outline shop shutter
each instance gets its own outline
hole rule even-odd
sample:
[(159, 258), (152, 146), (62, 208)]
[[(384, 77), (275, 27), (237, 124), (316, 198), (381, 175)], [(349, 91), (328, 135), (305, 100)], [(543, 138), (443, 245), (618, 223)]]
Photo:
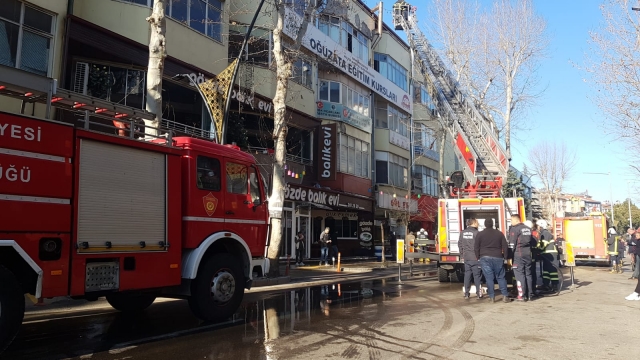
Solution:
[[(166, 155), (150, 151), (83, 139), (80, 146), (80, 158), (78, 208), (78, 243), (79, 251), (86, 252), (125, 251), (151, 251), (166, 250), (158, 243), (166, 241)], [(107, 249), (107, 242), (111, 242), (112, 249)], [(146, 247), (142, 248), (139, 242), (145, 242)]]

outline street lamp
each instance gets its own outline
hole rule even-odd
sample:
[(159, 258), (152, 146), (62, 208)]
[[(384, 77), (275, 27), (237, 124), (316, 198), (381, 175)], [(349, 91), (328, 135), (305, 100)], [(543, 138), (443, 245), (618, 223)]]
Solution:
[(611, 218), (612, 222), (611, 226), (615, 226), (614, 213), (613, 205), (612, 187), (611, 176), (611, 172), (606, 173), (594, 172), (586, 172), (583, 174), (603, 175), (607, 175), (609, 176), (610, 190), (610, 200), (611, 214)]

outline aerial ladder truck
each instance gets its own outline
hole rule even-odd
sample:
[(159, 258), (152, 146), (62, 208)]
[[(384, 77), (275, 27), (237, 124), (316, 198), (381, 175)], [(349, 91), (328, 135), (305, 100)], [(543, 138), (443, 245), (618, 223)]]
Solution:
[(473, 218), (478, 219), (482, 231), (485, 219), (492, 218), (498, 229), (506, 234), (511, 223), (510, 215), (518, 215), (524, 221), (524, 202), (522, 198), (504, 198), (501, 190), (509, 169), (509, 161), (506, 152), (500, 143), (493, 127), (475, 106), (472, 100), (465, 92), (418, 27), (416, 7), (404, 1), (399, 1), (393, 5), (393, 23), (396, 30), (404, 30), (415, 59), (415, 64), (424, 77), (427, 90), (436, 108), (441, 125), (453, 140), (455, 152), (463, 169), (451, 173), (448, 179), (446, 197), (438, 200), (438, 230), (435, 246), (428, 249), (427, 257), (437, 262), (439, 282), (463, 280), (464, 266), (461, 258), (458, 242), (461, 231), (465, 228), (466, 220)]

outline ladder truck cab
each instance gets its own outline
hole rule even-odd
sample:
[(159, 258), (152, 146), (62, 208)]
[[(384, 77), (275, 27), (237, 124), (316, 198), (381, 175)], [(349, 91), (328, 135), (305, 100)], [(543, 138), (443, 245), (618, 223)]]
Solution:
[(438, 211), (438, 228), (436, 248), (427, 255), (438, 263), (439, 281), (463, 280), (464, 266), (460, 257), (458, 242), (461, 231), (466, 227), (466, 220), (472, 218), (479, 219), (482, 230), (483, 220), (491, 217), (499, 230), (506, 234), (510, 225), (510, 215), (519, 215), (524, 222), (524, 203), (522, 198), (503, 198), (501, 189), (509, 169), (509, 160), (506, 152), (499, 141), (493, 123), (479, 111), (419, 28), (416, 12), (417, 8), (404, 1), (397, 1), (393, 7), (393, 22), (396, 30), (402, 30), (406, 32), (410, 47), (414, 53), (417, 70), (421, 72), (425, 79), (425, 86), (436, 107), (441, 125), (453, 141), (453, 147), (463, 170), (451, 173), (447, 182), (448, 192), (446, 198), (439, 200)]
[(123, 127), (110, 125), (112, 120), (134, 124), (142, 118), (153, 118), (153, 114), (60, 89), (55, 89), (55, 80), (47, 78), (34, 78), (15, 69), (0, 66), (0, 95), (55, 105), (79, 115), (80, 126), (0, 111), (0, 352), (8, 346), (21, 324), (25, 309), (24, 294), (34, 301), (61, 296), (92, 300), (104, 296), (115, 309), (127, 312), (140, 311), (150, 306), (157, 297), (187, 298), (193, 313), (203, 320), (212, 321), (226, 319), (235, 313), (242, 301), (244, 290), (251, 288), (253, 273), (264, 274), (268, 217), (265, 182), (253, 157), (236, 147), (217, 144), (209, 140), (186, 137), (174, 137), (167, 131), (153, 140), (136, 140), (135, 126), (128, 127), (127, 136), (120, 136)]

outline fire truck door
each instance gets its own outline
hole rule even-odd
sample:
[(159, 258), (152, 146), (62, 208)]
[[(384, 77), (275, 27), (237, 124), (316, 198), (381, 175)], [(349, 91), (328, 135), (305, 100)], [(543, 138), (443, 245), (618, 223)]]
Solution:
[(242, 237), (249, 247), (252, 249), (256, 248), (261, 231), (265, 226), (265, 218), (260, 218), (257, 208), (254, 212), (254, 199), (252, 199), (252, 193), (249, 179), (251, 173), (255, 175), (255, 169), (245, 164), (240, 163), (230, 159), (225, 159), (226, 184), (225, 207), (225, 222), (226, 228)]

